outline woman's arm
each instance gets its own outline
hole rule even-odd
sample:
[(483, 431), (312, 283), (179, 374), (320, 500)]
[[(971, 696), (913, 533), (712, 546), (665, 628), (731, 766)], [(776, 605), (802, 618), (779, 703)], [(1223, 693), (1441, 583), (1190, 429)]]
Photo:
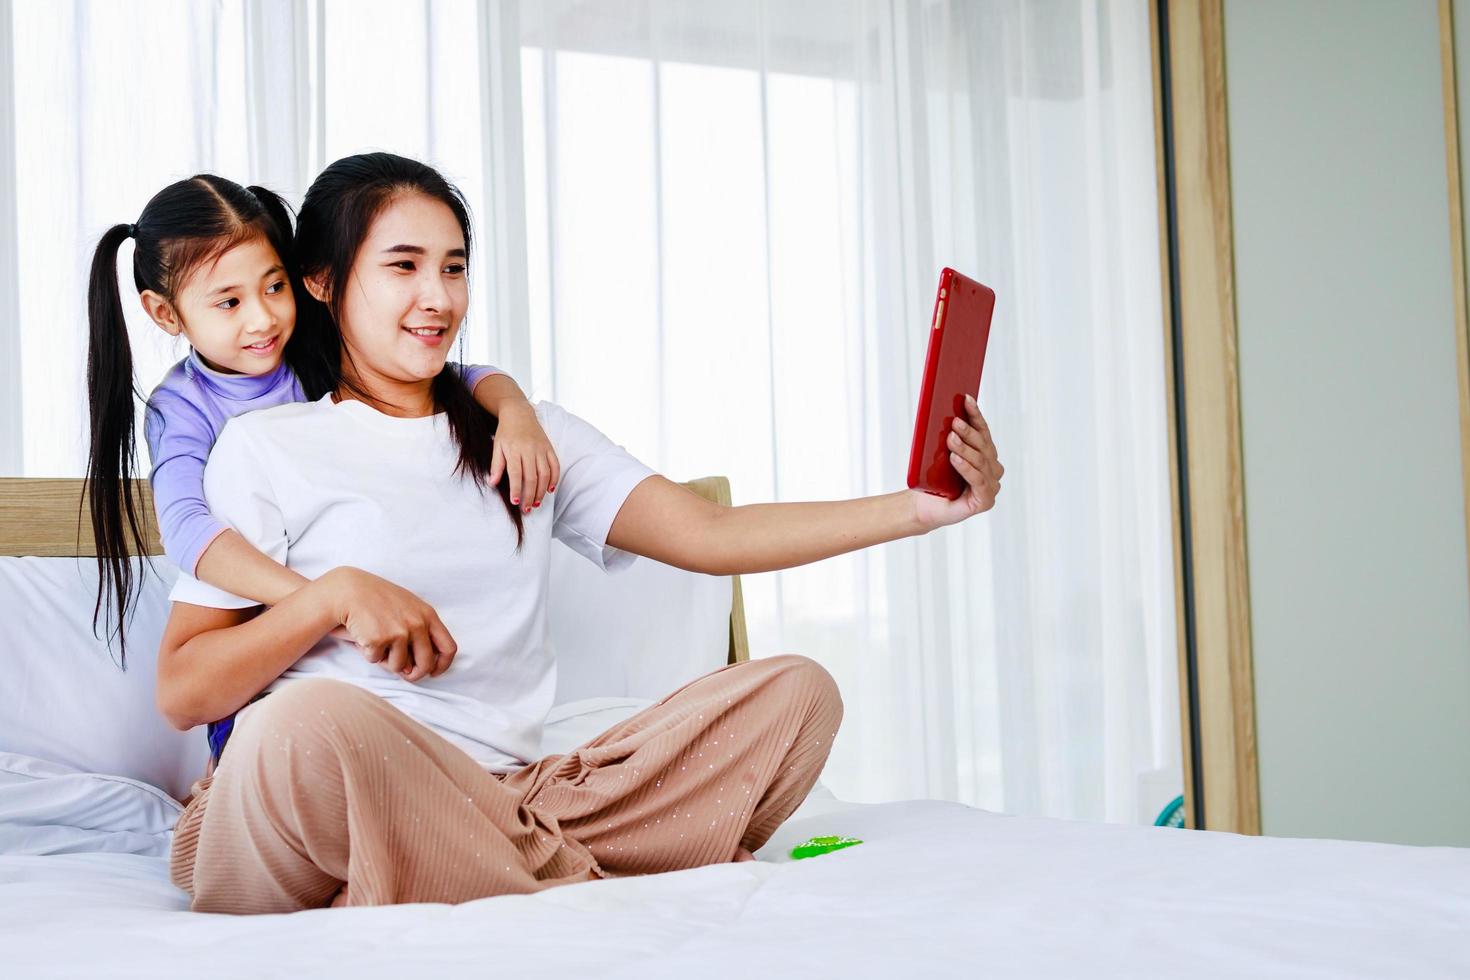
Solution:
[(685, 569), (712, 575), (744, 574), (785, 569), (923, 532), (916, 518), (912, 490), (834, 502), (767, 503), (728, 507), (717, 504), (657, 474), (640, 482), (629, 495), (616, 516), (606, 539), (610, 546)]
[(754, 573), (794, 567), (955, 523), (993, 508), (1004, 472), (982, 415), (971, 399), (967, 401), (968, 423), (957, 418), (950, 439), (952, 463), (967, 482), (966, 492), (953, 501), (912, 489), (847, 501), (756, 504), (730, 508), (718, 505), (658, 475), (642, 480), (627, 497), (606, 535), (610, 546), (693, 571), (717, 575)]
[(180, 602), (174, 603), (162, 638), (157, 665), (156, 705), (170, 725), (182, 731), (231, 715), (283, 673), (337, 624), (327, 594), (332, 586), (331, 573), (302, 587), (272, 608), (219, 609)]
[(273, 607), (219, 608), (174, 601), (159, 651), (156, 697), (158, 709), (175, 728), (184, 730), (231, 715), (272, 682), (337, 625), (345, 625), (367, 661), (379, 665), (410, 682), (445, 673), (458, 651), (454, 640), (432, 607), (401, 587), (357, 568), (342, 566), (308, 582)]

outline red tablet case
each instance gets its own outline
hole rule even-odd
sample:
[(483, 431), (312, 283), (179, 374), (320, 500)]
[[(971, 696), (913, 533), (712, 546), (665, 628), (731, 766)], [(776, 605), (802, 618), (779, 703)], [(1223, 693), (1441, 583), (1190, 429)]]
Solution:
[(955, 500), (964, 490), (967, 484), (950, 462), (947, 437), (957, 416), (969, 420), (964, 408), (966, 393), (977, 398), (996, 295), (990, 288), (947, 267), (942, 270), (934, 312), (910, 458), (907, 486)]

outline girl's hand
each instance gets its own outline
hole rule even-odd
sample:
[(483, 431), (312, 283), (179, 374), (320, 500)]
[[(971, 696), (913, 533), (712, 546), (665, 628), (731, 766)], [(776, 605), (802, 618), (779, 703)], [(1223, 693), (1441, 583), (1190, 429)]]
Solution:
[(919, 490), (910, 490), (915, 498), (916, 515), (925, 531), (956, 523), (993, 508), (1000, 490), (1000, 480), (1005, 471), (999, 460), (989, 429), (973, 397), (966, 395), (965, 406), (968, 422), (956, 417), (949, 438), (950, 460), (967, 484), (965, 491), (953, 501)]
[(534, 408), (528, 401), (503, 408), (499, 418), (489, 474), (490, 486), (498, 486), (502, 472), (508, 474), (511, 501), (528, 514), (535, 507), (539, 507), (545, 494), (554, 490), (560, 476), (559, 461), (536, 416)]
[(447, 670), (457, 651), (457, 645), (433, 608), (412, 593), (380, 577), (356, 568), (342, 566), (327, 573), (319, 580), (327, 589), (333, 613), (369, 662), (377, 664), (413, 683), (427, 676), (439, 676)]

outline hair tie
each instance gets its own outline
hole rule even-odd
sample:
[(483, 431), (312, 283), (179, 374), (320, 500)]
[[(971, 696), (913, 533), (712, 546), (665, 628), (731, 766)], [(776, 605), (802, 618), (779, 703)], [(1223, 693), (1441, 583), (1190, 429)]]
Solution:
[(138, 226), (135, 222), (128, 226), (128, 236), (136, 239), (138, 235)]

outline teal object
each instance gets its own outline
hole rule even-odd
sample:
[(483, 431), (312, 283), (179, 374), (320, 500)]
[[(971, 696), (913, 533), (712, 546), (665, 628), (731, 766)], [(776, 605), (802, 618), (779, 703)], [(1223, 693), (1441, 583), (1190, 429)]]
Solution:
[(791, 852), (792, 859), (803, 859), (863, 843), (863, 841), (854, 837), (823, 836), (810, 838), (794, 847)]
[(1184, 797), (1181, 795), (1169, 803), (1163, 810), (1153, 824), (1164, 827), (1185, 828), (1185, 820)]

